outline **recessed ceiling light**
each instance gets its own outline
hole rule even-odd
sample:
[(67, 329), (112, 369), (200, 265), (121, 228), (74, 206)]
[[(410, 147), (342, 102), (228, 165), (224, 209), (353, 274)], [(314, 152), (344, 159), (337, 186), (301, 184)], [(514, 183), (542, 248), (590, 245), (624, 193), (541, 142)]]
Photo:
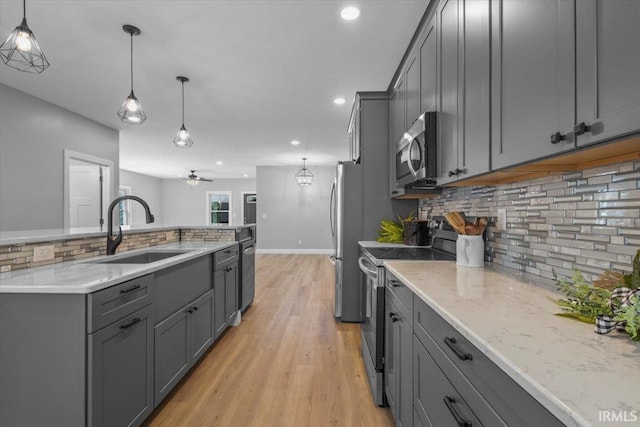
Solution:
[(248, 178), (250, 176), (247, 174), (243, 174), (244, 179), (245, 178)]
[(300, 141), (296, 140), (292, 140), (291, 143), (291, 145), (299, 145), (300, 143)]
[(340, 97), (339, 97), (335, 99), (334, 100), (333, 102), (337, 105), (342, 105), (346, 102), (344, 98)]
[(223, 162), (221, 161), (216, 161), (216, 165), (223, 165)]
[(343, 19), (349, 21), (350, 21), (354, 20), (358, 18), (360, 14), (360, 10), (358, 8), (351, 6), (350, 6), (341, 10), (340, 14)]

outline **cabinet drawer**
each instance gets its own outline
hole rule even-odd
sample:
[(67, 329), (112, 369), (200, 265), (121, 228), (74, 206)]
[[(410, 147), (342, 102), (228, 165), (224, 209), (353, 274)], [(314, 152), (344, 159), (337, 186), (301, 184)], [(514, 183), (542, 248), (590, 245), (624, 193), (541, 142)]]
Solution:
[(239, 249), (237, 245), (232, 247), (221, 250), (213, 254), (214, 262), (214, 269), (217, 270), (228, 265), (234, 261), (238, 260), (239, 256)]
[(155, 303), (154, 306), (156, 323), (161, 321), (208, 291), (213, 288), (213, 280), (212, 261), (211, 256), (207, 255), (159, 271), (154, 274), (156, 293)]
[[(464, 390), (476, 390), (492, 407), (506, 424), (512, 426), (559, 426), (563, 425), (553, 415), (464, 337), (423, 301), (416, 296), (415, 300), (414, 333), (431, 354), (452, 383), (462, 394)], [(473, 409), (473, 401), (464, 397)], [(482, 421), (485, 417), (476, 412), (476, 414)]]
[(385, 292), (393, 301), (397, 308), (407, 320), (411, 321), (413, 318), (413, 292), (403, 283), (392, 274), (387, 271), (386, 279)]
[(152, 275), (147, 275), (87, 295), (87, 332), (91, 333), (120, 319), (153, 302), (153, 296)]

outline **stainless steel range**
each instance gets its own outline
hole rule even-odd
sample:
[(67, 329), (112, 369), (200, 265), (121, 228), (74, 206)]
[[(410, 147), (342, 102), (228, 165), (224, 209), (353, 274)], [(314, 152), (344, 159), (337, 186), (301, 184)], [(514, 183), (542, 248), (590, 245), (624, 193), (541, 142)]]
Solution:
[(360, 257), (358, 261), (360, 268), (360, 279), (366, 292), (365, 307), (365, 319), (361, 326), (361, 350), (375, 403), (380, 406), (386, 406), (383, 381), (384, 365), (384, 341), (385, 321), (384, 316), (386, 271), (383, 265), (385, 260), (448, 260), (455, 261), (455, 251), (457, 235), (445, 220), (441, 217), (436, 217), (429, 224), (429, 239), (432, 245), (428, 247), (409, 247), (401, 245), (395, 245), (383, 246), (374, 242), (361, 242)]

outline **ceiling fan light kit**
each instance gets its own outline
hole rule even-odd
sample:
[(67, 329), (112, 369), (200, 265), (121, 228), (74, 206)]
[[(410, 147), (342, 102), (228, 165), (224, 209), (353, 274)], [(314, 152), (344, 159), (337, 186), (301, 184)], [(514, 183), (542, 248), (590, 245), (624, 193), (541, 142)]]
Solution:
[(140, 28), (130, 25), (123, 25), (122, 30), (130, 35), (130, 71), (131, 91), (128, 97), (127, 97), (118, 111), (117, 114), (121, 121), (131, 124), (142, 124), (147, 118), (137, 98), (135, 97), (133, 87), (133, 37), (141, 34)]
[(303, 168), (298, 171), (295, 176), (298, 185), (303, 186), (308, 186), (312, 184), (314, 176), (306, 167), (306, 162), (307, 158), (302, 158), (303, 162)]
[(193, 188), (196, 185), (201, 181), (209, 182), (213, 182), (213, 180), (212, 179), (202, 178), (195, 174), (196, 170), (190, 170), (191, 173), (187, 176), (186, 181), (187, 184)]
[(27, 25), (26, 16), (26, 0), (23, 0), (23, 18), (21, 23), (14, 30), (0, 47), (0, 56), (5, 64), (19, 71), (34, 73), (42, 73), (50, 64), (39, 45), (33, 33)]
[(189, 81), (188, 77), (181, 76), (177, 76), (176, 79), (181, 82), (182, 90), (182, 124), (176, 136), (173, 141), (174, 145), (178, 148), (189, 148), (193, 145), (193, 141), (190, 136), (184, 124), (184, 83)]

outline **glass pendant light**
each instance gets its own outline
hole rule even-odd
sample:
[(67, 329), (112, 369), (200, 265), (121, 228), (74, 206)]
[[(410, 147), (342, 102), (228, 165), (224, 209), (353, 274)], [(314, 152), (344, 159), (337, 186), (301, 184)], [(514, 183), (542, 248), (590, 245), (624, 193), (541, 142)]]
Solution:
[(34, 36), (27, 24), (26, 17), (26, 0), (23, 0), (23, 20), (14, 30), (0, 47), (0, 56), (5, 64), (20, 71), (34, 73), (41, 73), (50, 65)]
[(130, 25), (123, 25), (123, 31), (130, 34), (131, 40), (130, 56), (131, 90), (130, 94), (125, 100), (117, 113), (121, 121), (131, 124), (142, 124), (146, 119), (146, 115), (143, 111), (138, 99), (135, 97), (133, 87), (133, 37), (141, 34), (140, 28)]
[(188, 133), (184, 124), (184, 83), (189, 81), (188, 77), (178, 76), (175, 78), (182, 83), (182, 124), (180, 129), (173, 141), (174, 145), (178, 148), (189, 148), (193, 145), (193, 141)]
[(298, 184), (298, 185), (305, 186), (311, 185), (313, 181), (314, 176), (306, 167), (306, 162), (307, 158), (302, 158), (303, 160), (303, 168), (296, 173), (295, 177)]

